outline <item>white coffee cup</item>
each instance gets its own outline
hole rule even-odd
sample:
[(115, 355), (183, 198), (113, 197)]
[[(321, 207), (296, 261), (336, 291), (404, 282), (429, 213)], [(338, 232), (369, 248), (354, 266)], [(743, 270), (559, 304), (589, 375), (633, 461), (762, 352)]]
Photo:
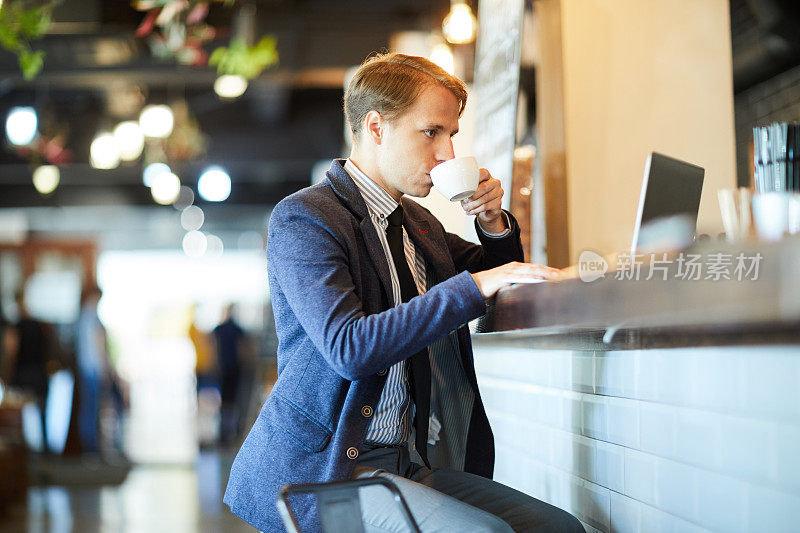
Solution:
[(435, 187), (443, 196), (451, 201), (458, 201), (471, 196), (476, 192), (479, 181), (479, 170), (476, 158), (472, 156), (466, 156), (444, 161), (433, 168), (430, 173), (431, 178)]
[(753, 196), (752, 200), (753, 220), (759, 239), (765, 241), (779, 241), (789, 228), (789, 202), (792, 194), (784, 192), (764, 192)]

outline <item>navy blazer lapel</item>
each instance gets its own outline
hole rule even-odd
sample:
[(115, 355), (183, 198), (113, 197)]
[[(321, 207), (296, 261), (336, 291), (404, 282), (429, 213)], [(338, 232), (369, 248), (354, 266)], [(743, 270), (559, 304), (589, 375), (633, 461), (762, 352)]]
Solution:
[(450, 278), (456, 274), (444, 235), (439, 225), (432, 226), (429, 221), (418, 213), (421, 209), (414, 201), (404, 201), (404, 225), (409, 236), (417, 248), (421, 250), (428, 271), (433, 273), (436, 282)]
[(386, 256), (380, 241), (375, 227), (368, 215), (368, 209), (357, 186), (343, 166), (345, 160), (334, 160), (326, 175), (334, 191), (344, 204), (355, 216), (359, 222), (361, 232), (371, 259), (378, 273), (379, 278), (388, 302), (392, 306), (394, 302), (390, 273)]

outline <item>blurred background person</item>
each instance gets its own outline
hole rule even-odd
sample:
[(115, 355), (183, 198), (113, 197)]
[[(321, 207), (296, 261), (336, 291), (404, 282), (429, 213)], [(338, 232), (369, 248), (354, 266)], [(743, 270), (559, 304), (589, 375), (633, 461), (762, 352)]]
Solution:
[(17, 323), (6, 328), (3, 338), (2, 353), (2, 365), (0, 365), (0, 375), (9, 386), (18, 388), (31, 395), (37, 406), (41, 423), (42, 451), (48, 452), (45, 417), (48, 386), (48, 365), (51, 361), (51, 351), (52, 343), (44, 324), (30, 315), (23, 293), (19, 292), (15, 297), (19, 317)]
[(195, 368), (198, 394), (201, 389), (212, 387), (218, 387), (217, 380), (217, 371), (214, 350), (206, 332), (198, 328), (196, 316), (197, 304), (193, 304), (191, 311), (189, 333), (189, 337), (195, 350), (196, 360), (196, 364)]
[(236, 307), (230, 303), (224, 310), (222, 321), (212, 332), (214, 341), (219, 378), (221, 400), (219, 441), (221, 445), (231, 444), (238, 435), (239, 417), (244, 398), (240, 387), (243, 368), (248, 351), (245, 332), (238, 324), (234, 318)]
[(79, 405), (78, 410), (78, 426), (82, 452), (87, 453), (100, 453), (101, 420), (100, 415), (103, 402), (107, 400), (110, 404), (109, 429), (111, 445), (102, 452), (107, 452), (113, 449), (120, 453), (122, 444), (118, 426), (125, 401), (124, 387), (111, 366), (109, 359), (106, 330), (98, 317), (97, 308), (103, 292), (96, 286), (89, 286), (82, 292), (80, 314), (78, 320), (76, 343), (76, 358), (78, 374)]
[(198, 327), (197, 312), (197, 305), (195, 302), (190, 309), (190, 322), (188, 334), (195, 352), (195, 376), (196, 380), (198, 427), (198, 443), (201, 448), (211, 448), (216, 444), (219, 438), (220, 394), (218, 379), (218, 372), (214, 348), (207, 332)]

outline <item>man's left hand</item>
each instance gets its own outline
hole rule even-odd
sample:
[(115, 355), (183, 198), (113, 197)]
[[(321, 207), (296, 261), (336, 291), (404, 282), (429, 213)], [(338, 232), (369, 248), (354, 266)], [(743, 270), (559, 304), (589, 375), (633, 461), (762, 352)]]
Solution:
[(507, 229), (504, 219), (500, 216), (502, 212), (501, 203), (503, 192), (500, 181), (492, 177), (488, 170), (481, 168), (479, 172), (479, 184), (477, 190), (471, 197), (461, 200), (462, 207), (468, 215), (477, 215), (480, 226), (485, 230), (492, 233), (500, 233)]

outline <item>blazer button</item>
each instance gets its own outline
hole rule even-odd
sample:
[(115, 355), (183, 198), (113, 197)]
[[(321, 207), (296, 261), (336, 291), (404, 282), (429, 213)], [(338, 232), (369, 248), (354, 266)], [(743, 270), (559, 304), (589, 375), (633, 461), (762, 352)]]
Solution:
[(351, 447), (347, 449), (346, 453), (348, 458), (352, 460), (356, 459), (358, 456), (358, 452), (357, 448), (353, 447)]
[(379, 376), (387, 375), (388, 369), (384, 369), (377, 372), (378, 377)]
[(368, 418), (372, 416), (373, 414), (373, 409), (370, 405), (366, 405), (361, 408), (361, 413), (363, 417)]

